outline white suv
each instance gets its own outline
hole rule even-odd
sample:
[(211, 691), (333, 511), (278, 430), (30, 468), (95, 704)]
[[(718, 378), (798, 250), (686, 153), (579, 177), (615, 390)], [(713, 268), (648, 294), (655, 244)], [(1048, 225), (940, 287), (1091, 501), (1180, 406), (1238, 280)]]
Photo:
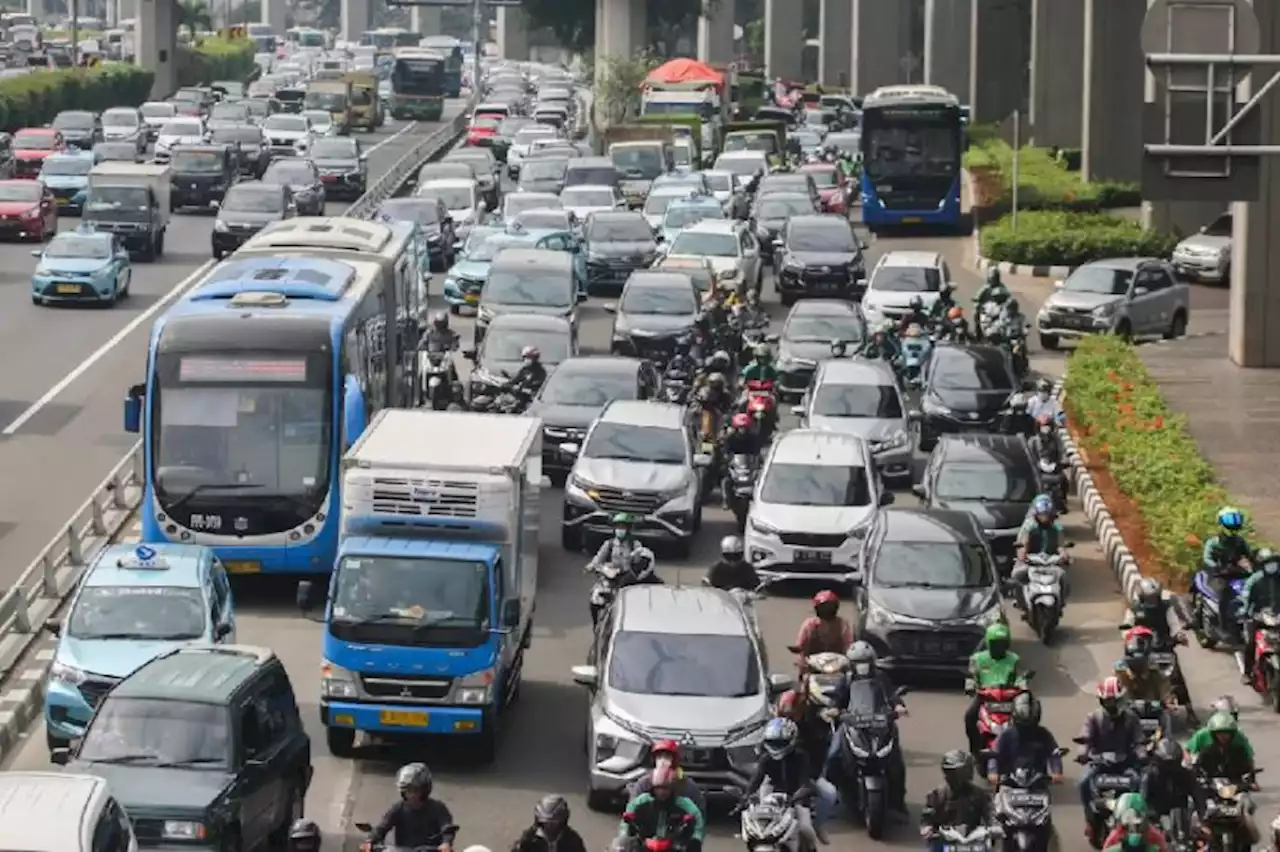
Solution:
[(863, 437), (826, 431), (800, 429), (785, 433), (773, 443), (761, 472), (747, 520), (744, 540), (748, 558), (761, 578), (773, 581), (797, 579), (850, 582), (858, 575), (862, 547), (882, 507), (893, 503), (893, 493), (884, 490), (870, 449)]
[(870, 328), (886, 320), (897, 320), (909, 311), (909, 303), (913, 297), (919, 296), (927, 312), (939, 299), (942, 282), (951, 281), (951, 274), (945, 259), (938, 253), (923, 251), (890, 251), (881, 256), (872, 271), (869, 280), (860, 281), (857, 286), (863, 291), (862, 308)]

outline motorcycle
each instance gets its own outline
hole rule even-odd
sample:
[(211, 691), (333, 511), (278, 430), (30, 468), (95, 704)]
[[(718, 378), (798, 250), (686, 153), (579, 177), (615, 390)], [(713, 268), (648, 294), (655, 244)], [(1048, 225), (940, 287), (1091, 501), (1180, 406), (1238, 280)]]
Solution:
[(774, 393), (775, 383), (770, 380), (749, 380), (747, 384), (744, 401), (744, 410), (754, 418), (760, 425), (763, 440), (767, 442), (771, 436), (776, 424), (776, 399)]
[(746, 520), (750, 507), (759, 468), (757, 457), (743, 454), (738, 454), (731, 457), (728, 464), (727, 473), (723, 487), (728, 486), (730, 494), (726, 495), (729, 507), (733, 513), (739, 528), (745, 528)]
[(1003, 341), (1005, 334), (1005, 328), (1006, 312), (1004, 306), (993, 301), (986, 301), (983, 306), (977, 318), (977, 326), (976, 330), (980, 339), (986, 341), (992, 340)]
[(1028, 672), (1023, 683), (1005, 686), (977, 688), (977, 695), (981, 701), (978, 718), (978, 728), (986, 751), (994, 750), (995, 742), (1011, 722), (1012, 707), (1014, 699), (1027, 690), (1025, 681), (1029, 681), (1033, 676), (1034, 672)]
[(849, 678), (850, 662), (844, 654), (825, 652), (808, 655), (805, 659), (800, 679), (805, 691), (805, 728), (811, 741), (808, 745), (812, 754), (826, 754), (834, 720), (838, 718)]
[[(449, 825), (444, 827), (433, 843), (413, 847), (399, 846), (383, 843), (369, 845), (370, 852), (392, 852), (436, 852), (442, 844), (444, 835), (457, 833), (458, 825)], [(365, 822), (355, 822), (355, 827), (360, 831), (368, 835), (372, 833), (374, 828), (373, 824)]]
[[(1083, 755), (1077, 756), (1077, 762), (1090, 764), (1093, 768), (1092, 785), (1092, 796), (1088, 811), (1089, 815), (1088, 829), (1091, 846), (1100, 850), (1109, 830), (1109, 822), (1116, 800), (1126, 793), (1137, 792), (1140, 784), (1140, 774), (1131, 764), (1130, 756), (1111, 753), (1104, 753), (1092, 756)], [(1077, 737), (1073, 741), (1083, 744), (1081, 738)]]
[(420, 369), (423, 381), (423, 399), (436, 411), (446, 410), (455, 399), (454, 376), (453, 366), (446, 351), (435, 349), (420, 353)]
[[(677, 850), (684, 850), (695, 826), (695, 818), (690, 814), (682, 812), (671, 817), (668, 824), (660, 831), (661, 837), (644, 838), (643, 845), (645, 852), (677, 852)], [(635, 840), (637, 828), (636, 828), (633, 815), (624, 813), (622, 819), (626, 827), (626, 836), (628, 840)]]
[(1046, 646), (1050, 644), (1055, 631), (1059, 624), (1065, 607), (1064, 582), (1065, 575), (1064, 558), (1061, 554), (1028, 553), (1025, 559), (1026, 581), (1021, 587), (1022, 607), (1028, 624)]
[(1041, 456), (1037, 462), (1040, 475), (1040, 490), (1051, 496), (1059, 514), (1063, 514), (1067, 509), (1067, 489), (1066, 478), (1062, 464), (1059, 460), (1046, 456)]
[(910, 390), (919, 390), (922, 382), (921, 373), (932, 349), (932, 341), (923, 337), (907, 337), (901, 341), (901, 371), (905, 387)]
[(688, 403), (692, 380), (689, 373), (676, 370), (668, 369), (663, 377), (660, 401), (684, 406)]
[(483, 413), (512, 414), (520, 414), (526, 406), (525, 400), (513, 392), (506, 390), (501, 390), (495, 395), (482, 395), (471, 398), (470, 410)]
[(1129, 705), (1138, 718), (1144, 740), (1144, 745), (1151, 748), (1158, 741), (1169, 734), (1171, 730), (1171, 723), (1169, 709), (1163, 701), (1147, 700), (1132, 700)]
[[(1210, 573), (1202, 568), (1194, 575), (1191, 591), (1192, 602), (1190, 624), (1200, 645), (1209, 650), (1219, 644), (1238, 645), (1235, 637), (1227, 636), (1223, 627), (1218, 595), (1212, 586)], [(1242, 570), (1239, 576), (1231, 577), (1228, 582), (1234, 594), (1233, 601), (1236, 607), (1236, 624), (1240, 623), (1239, 607), (1248, 577)]]
[(1253, 620), (1255, 627), (1251, 640), (1254, 644), (1254, 664), (1251, 681), (1252, 687), (1272, 705), (1276, 712), (1280, 712), (1280, 615), (1268, 609), (1254, 614)]
[[(937, 830), (936, 835), (941, 842), (942, 852), (992, 852), (1003, 840), (1003, 831), (999, 825), (979, 826), (972, 831), (966, 832), (963, 827), (943, 827)], [(923, 829), (921, 833), (929, 839), (934, 833), (930, 829)]]
[(1020, 378), (1025, 377), (1029, 369), (1029, 362), (1025, 335), (1017, 334), (1006, 334), (1005, 338), (1016, 376)]
[(741, 813), (740, 836), (749, 852), (814, 852), (802, 832), (795, 808), (786, 794), (773, 791), (771, 781), (767, 778), (746, 804)]
[[(839, 717), (838, 733), (841, 737), (838, 776), (840, 795), (852, 818), (863, 823), (871, 839), (880, 839), (884, 833), (888, 810), (890, 760), (897, 743), (897, 730), (893, 713), (886, 708), (876, 711), (865, 704)], [(907, 691), (899, 688), (897, 698)]]
[(1201, 779), (1207, 793), (1205, 809), (1200, 821), (1202, 830), (1208, 838), (1201, 846), (1210, 852), (1236, 852), (1250, 848), (1252, 844), (1246, 821), (1249, 815), (1248, 799), (1245, 793), (1252, 783), (1239, 785), (1226, 778)]
[[(1046, 852), (1050, 848), (1053, 831), (1050, 796), (1048, 789), (1049, 779), (1044, 773), (1021, 766), (1002, 779), (993, 803), (996, 817), (1004, 832), (1004, 852)], [(1066, 755), (1067, 749), (1058, 749), (1058, 756)]]

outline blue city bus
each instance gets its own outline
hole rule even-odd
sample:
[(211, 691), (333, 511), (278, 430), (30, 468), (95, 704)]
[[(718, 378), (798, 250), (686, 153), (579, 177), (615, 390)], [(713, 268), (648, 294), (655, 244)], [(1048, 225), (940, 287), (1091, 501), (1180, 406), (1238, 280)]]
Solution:
[(140, 513), (144, 543), (199, 543), (213, 548), (230, 573), (323, 573), (332, 570), (339, 535), (341, 458), (379, 409), (411, 406), (414, 382), (404, 380), (405, 370), (416, 371), (416, 335), (385, 333), (395, 325), (401, 293), (377, 262), (285, 257), (234, 258), (219, 265), (153, 325), (144, 384), (131, 387), (125, 406), (125, 430), (143, 433), (146, 484)]
[(878, 88), (864, 99), (862, 108), (861, 149), (862, 157), (861, 200), (863, 220), (868, 229), (916, 225), (950, 227), (960, 227), (960, 186), (964, 131), (962, 107), (956, 97), (936, 86), (907, 85)]
[(430, 49), (445, 57), (444, 82), (445, 97), (452, 98), (460, 97), (462, 84), (463, 50), (460, 40), (451, 36), (435, 35), (424, 37), (420, 42), (420, 46)]

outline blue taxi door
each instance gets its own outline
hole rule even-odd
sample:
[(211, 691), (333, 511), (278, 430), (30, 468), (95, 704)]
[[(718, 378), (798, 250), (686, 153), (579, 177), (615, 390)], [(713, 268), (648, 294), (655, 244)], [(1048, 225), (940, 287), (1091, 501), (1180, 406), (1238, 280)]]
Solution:
[(581, 249), (580, 241), (576, 235), (567, 231), (560, 231), (544, 235), (535, 242), (536, 248), (558, 251), (566, 251), (572, 253), (574, 276), (580, 298), (586, 297), (586, 271), (585, 254)]

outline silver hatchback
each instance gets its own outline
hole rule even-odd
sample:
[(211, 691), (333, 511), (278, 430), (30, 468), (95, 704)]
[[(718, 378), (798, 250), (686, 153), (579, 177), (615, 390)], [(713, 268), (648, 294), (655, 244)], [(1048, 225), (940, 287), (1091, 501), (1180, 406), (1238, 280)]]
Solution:
[(764, 647), (751, 604), (741, 597), (719, 589), (646, 585), (621, 589), (608, 615), (607, 628), (598, 632), (589, 657), (594, 664), (572, 667), (574, 681), (590, 690), (591, 702), (587, 729), (588, 803), (595, 810), (608, 810), (627, 795), (627, 788), (646, 773), (650, 749), (657, 740), (671, 739), (680, 743), (682, 769), (713, 799), (727, 786), (745, 786), (754, 771), (765, 725), (772, 714), (770, 701), (794, 685), (790, 675), (766, 673)]

